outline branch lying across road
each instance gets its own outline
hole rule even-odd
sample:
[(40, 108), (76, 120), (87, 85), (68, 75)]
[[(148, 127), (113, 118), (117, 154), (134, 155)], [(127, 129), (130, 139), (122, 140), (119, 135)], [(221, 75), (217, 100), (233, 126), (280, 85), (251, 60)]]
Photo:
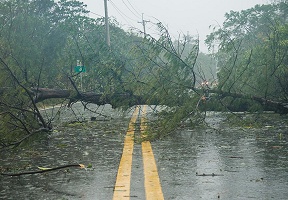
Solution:
[(34, 94), (34, 101), (37, 103), (46, 100), (46, 99), (59, 98), (69, 99), (70, 103), (77, 101), (83, 101), (89, 103), (93, 103), (99, 105), (103, 105), (108, 104), (113, 105), (111, 106), (115, 108), (118, 106), (119, 102), (126, 102), (126, 105), (132, 105), (130, 106), (145, 104), (145, 102), (140, 96), (136, 96), (129, 93), (118, 93), (110, 95), (105, 95), (97, 93), (91, 92), (83, 92), (79, 91), (76, 93), (75, 91), (71, 90), (61, 90), (57, 89), (41, 88), (32, 88), (30, 92)]
[(58, 89), (40, 88), (31, 88), (31, 93), (33, 93), (34, 97), (34, 101), (37, 103), (43, 101), (47, 99), (58, 98), (70, 98), (68, 97), (72, 96), (72, 90)]
[[(70, 103), (77, 101), (83, 101), (89, 103), (93, 103), (98, 105), (102, 105), (109, 104), (115, 108), (119, 106), (119, 104), (128, 106), (149, 104), (152, 105), (158, 105), (157, 99), (148, 102), (146, 98), (142, 96), (137, 96), (130, 93), (118, 93), (109, 95), (105, 95), (97, 93), (91, 92), (84, 92), (78, 91), (77, 93), (72, 90), (64, 90), (44, 88), (32, 88), (31, 91), (35, 96), (34, 101), (36, 102), (40, 102), (46, 99), (57, 98), (65, 98), (70, 100)], [(245, 99), (250, 99), (261, 104), (266, 107), (278, 113), (284, 114), (288, 114), (288, 102), (281, 102), (273, 100), (266, 99), (262, 97), (260, 97), (238, 93), (225, 92), (221, 90), (215, 89), (208, 89), (204, 92), (216, 94), (223, 98), (229, 96), (229, 97)], [(194, 90), (200, 92), (204, 90)]]
[(6, 176), (15, 176), (28, 175), (35, 174), (44, 173), (57, 170), (65, 168), (74, 167), (84, 168), (86, 167), (82, 164), (68, 164), (70, 165), (65, 165), (53, 168), (49, 168), (44, 170), (32, 171), (28, 172), (12, 173), (1, 173), (1, 175)]
[(30, 137), (35, 134), (41, 132), (48, 132), (51, 130), (47, 128), (39, 128), (38, 130), (32, 131), (32, 132), (27, 129), (27, 131), (29, 134), (25, 136), (21, 139), (13, 143), (11, 143), (3, 146), (5, 147), (9, 147), (13, 146), (15, 147), (19, 146), (22, 142)]
[(211, 177), (216, 176), (225, 176), (222, 174), (218, 174), (212, 173), (213, 174), (208, 174), (202, 173), (204, 174), (198, 174), (196, 171), (196, 176), (213, 176)]
[(225, 97), (229, 97), (245, 99), (249, 99), (259, 103), (264, 106), (272, 110), (277, 113), (284, 114), (288, 114), (288, 102), (281, 102), (273, 100), (268, 99), (261, 97), (250, 95), (246, 95), (244, 94), (227, 92), (220, 90), (208, 89), (210, 90), (206, 90), (210, 93), (214, 93), (217, 94), (223, 98)]

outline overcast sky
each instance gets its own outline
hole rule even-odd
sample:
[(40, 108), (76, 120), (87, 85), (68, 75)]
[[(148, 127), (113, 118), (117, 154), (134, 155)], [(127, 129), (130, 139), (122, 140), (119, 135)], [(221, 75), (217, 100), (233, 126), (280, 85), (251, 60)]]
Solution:
[[(257, 4), (265, 4), (270, 0), (108, 0), (108, 13), (110, 17), (115, 17), (123, 29), (127, 30), (132, 27), (143, 30), (143, 26), (139, 23), (142, 19), (142, 12), (144, 15), (144, 20), (151, 21), (146, 23), (146, 32), (149, 34), (155, 34), (155, 27), (152, 22), (156, 22), (160, 21), (167, 27), (173, 37), (177, 38), (180, 33), (195, 35), (199, 34), (200, 42), (200, 51), (207, 52), (203, 42), (208, 34), (212, 31), (209, 30), (209, 25), (213, 25), (222, 24), (224, 20), (224, 14), (232, 10), (237, 11), (253, 7)], [(87, 8), (94, 13), (89, 16), (91, 17), (99, 17), (104, 16), (104, 0), (78, 0), (83, 2), (88, 6)]]

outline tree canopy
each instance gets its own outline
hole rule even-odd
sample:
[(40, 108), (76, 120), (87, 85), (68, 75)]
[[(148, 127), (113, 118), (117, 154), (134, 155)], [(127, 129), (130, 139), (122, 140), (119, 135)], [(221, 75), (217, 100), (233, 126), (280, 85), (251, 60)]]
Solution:
[(288, 45), (287, 47), (288, 35), (287, 16), (288, 8), (287, 3), (281, 2), (277, 4), (257, 5), (252, 8), (238, 12), (232, 11), (225, 15), (226, 19), (222, 27), (215, 27), (215, 31), (208, 36), (206, 40), (207, 44), (213, 49), (217, 43), (219, 50), (215, 55), (218, 61), (219, 73), (219, 88), (229, 91), (260, 96), (265, 98), (283, 101), (287, 101), (287, 59)]

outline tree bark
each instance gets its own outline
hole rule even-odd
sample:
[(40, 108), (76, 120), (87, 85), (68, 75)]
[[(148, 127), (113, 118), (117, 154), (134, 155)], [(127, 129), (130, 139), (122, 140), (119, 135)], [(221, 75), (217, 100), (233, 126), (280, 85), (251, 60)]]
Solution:
[(142, 97), (136, 96), (129, 93), (122, 93), (110, 95), (106, 95), (90, 92), (83, 92), (79, 91), (79, 93), (74, 92), (71, 90), (47, 89), (49, 88), (32, 88), (31, 91), (34, 95), (35, 96), (34, 101), (37, 103), (43, 101), (47, 99), (58, 98), (62, 98), (69, 99), (69, 105), (73, 102), (78, 101), (82, 101), (99, 105), (111, 104), (110, 105), (115, 108), (119, 106), (119, 102), (124, 102), (124, 101), (130, 106), (136, 105), (145, 104), (145, 102)]
[(286, 102), (282, 102), (266, 99), (262, 97), (252, 96), (243, 94), (226, 92), (219, 90), (209, 89), (208, 92), (211, 93), (215, 93), (224, 98), (225, 97), (229, 97), (245, 99), (249, 99), (255, 101), (259, 103), (270, 110), (270, 109), (277, 113), (284, 114), (288, 114), (288, 103)]
[[(138, 96), (128, 93), (122, 93), (110, 95), (106, 95), (90, 92), (81, 92), (77, 93), (70, 90), (65, 90), (42, 88), (32, 88), (31, 90), (35, 96), (35, 102), (40, 102), (47, 99), (56, 98), (65, 98), (70, 100), (70, 103), (77, 101), (83, 101), (89, 103), (93, 103), (99, 105), (111, 104), (114, 108), (119, 106), (119, 102), (125, 102), (125, 105), (131, 106), (135, 105), (148, 104), (144, 97)], [(245, 95), (244, 94), (225, 92), (220, 90), (214, 89), (207, 89), (205, 92), (217, 94), (221, 97), (227, 97), (229, 96), (235, 98), (249, 99), (253, 100), (270, 109), (278, 113), (283, 114), (288, 114), (288, 103), (285, 103), (267, 99), (261, 97)], [(152, 102), (148, 103), (157, 105), (157, 99)]]
[(72, 92), (71, 90), (61, 90), (57, 89), (41, 88), (32, 88), (31, 91), (34, 95), (35, 96), (34, 99), (35, 103), (37, 103), (43, 101), (47, 99), (56, 98), (69, 98)]

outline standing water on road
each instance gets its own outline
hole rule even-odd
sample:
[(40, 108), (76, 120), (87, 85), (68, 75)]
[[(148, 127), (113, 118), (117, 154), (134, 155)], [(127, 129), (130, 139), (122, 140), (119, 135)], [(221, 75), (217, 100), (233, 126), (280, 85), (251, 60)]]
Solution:
[[(187, 129), (177, 131), (164, 139), (152, 142), (152, 146), (156, 161), (163, 193), (165, 199), (230, 199), (274, 199), (281, 200), (287, 199), (288, 193), (288, 127), (287, 117), (274, 114), (262, 114), (257, 116), (237, 114), (224, 114), (211, 112), (207, 114), (206, 120), (208, 127), (203, 127), (191, 130)], [(80, 116), (81, 124), (68, 109), (61, 110), (58, 125), (48, 140), (43, 140), (40, 144), (10, 152), (1, 152), (0, 165), (2, 171), (14, 173), (21, 171), (30, 171), (37, 170), (37, 166), (50, 167), (79, 163), (93, 167), (85, 169), (71, 168), (53, 172), (16, 177), (0, 176), (0, 199), (27, 199), (31, 200), (42, 199), (97, 199), (101, 200), (112, 199), (114, 186), (118, 168), (122, 153), (124, 136), (127, 130), (132, 111), (124, 113), (115, 111), (107, 105), (99, 109), (100, 115), (89, 112), (77, 104), (74, 111)], [(140, 188), (143, 184), (131, 180), (131, 185), (134, 184), (134, 188)], [(249, 117), (257, 118), (257, 122), (249, 125)], [(138, 196), (134, 196), (130, 199), (145, 199)], [(236, 116), (242, 120), (232, 120)], [(141, 156), (137, 156), (132, 159), (141, 159)], [(135, 148), (139, 148), (140, 144), (135, 144)], [(143, 170), (141, 166), (135, 170)], [(237, 126), (233, 122), (238, 121)]]
[[(228, 122), (230, 117), (236, 117), (231, 114), (228, 115), (210, 112), (207, 116), (206, 121), (211, 128), (188, 130), (183, 130), (174, 134), (162, 141), (155, 142), (153, 146), (158, 165), (163, 191), (165, 199), (237, 199), (270, 199), (285, 200), (288, 196), (288, 129), (287, 117), (274, 114), (265, 114), (258, 116), (260, 124), (256, 127), (252, 125), (239, 127), (233, 126), (233, 122)], [(237, 114), (236, 118), (241, 121), (253, 116), (246, 115), (242, 116)]]
[[(93, 109), (102, 114), (93, 113), (83, 109), (82, 105), (78, 103), (73, 106), (73, 113), (70, 109), (64, 108), (60, 108), (59, 118), (54, 123), (55, 127), (53, 132), (48, 140), (41, 141), (41, 144), (31, 145), (27, 148), (19, 149), (13, 152), (1, 152), (0, 163), (1, 171), (8, 170), (10, 174), (25, 171), (35, 171), (40, 170), (36, 167), (55, 167), (70, 164), (82, 164), (93, 167), (85, 169), (71, 168), (39, 174), (29, 175), (18, 177), (0, 176), (0, 199), (18, 199), (37, 200), (92, 199), (112, 199), (113, 191), (118, 164), (121, 156), (123, 140), (130, 117), (129, 113), (124, 113), (113, 110), (108, 104), (97, 109), (96, 105)], [(56, 113), (58, 109), (46, 111), (48, 117), (52, 112)]]

